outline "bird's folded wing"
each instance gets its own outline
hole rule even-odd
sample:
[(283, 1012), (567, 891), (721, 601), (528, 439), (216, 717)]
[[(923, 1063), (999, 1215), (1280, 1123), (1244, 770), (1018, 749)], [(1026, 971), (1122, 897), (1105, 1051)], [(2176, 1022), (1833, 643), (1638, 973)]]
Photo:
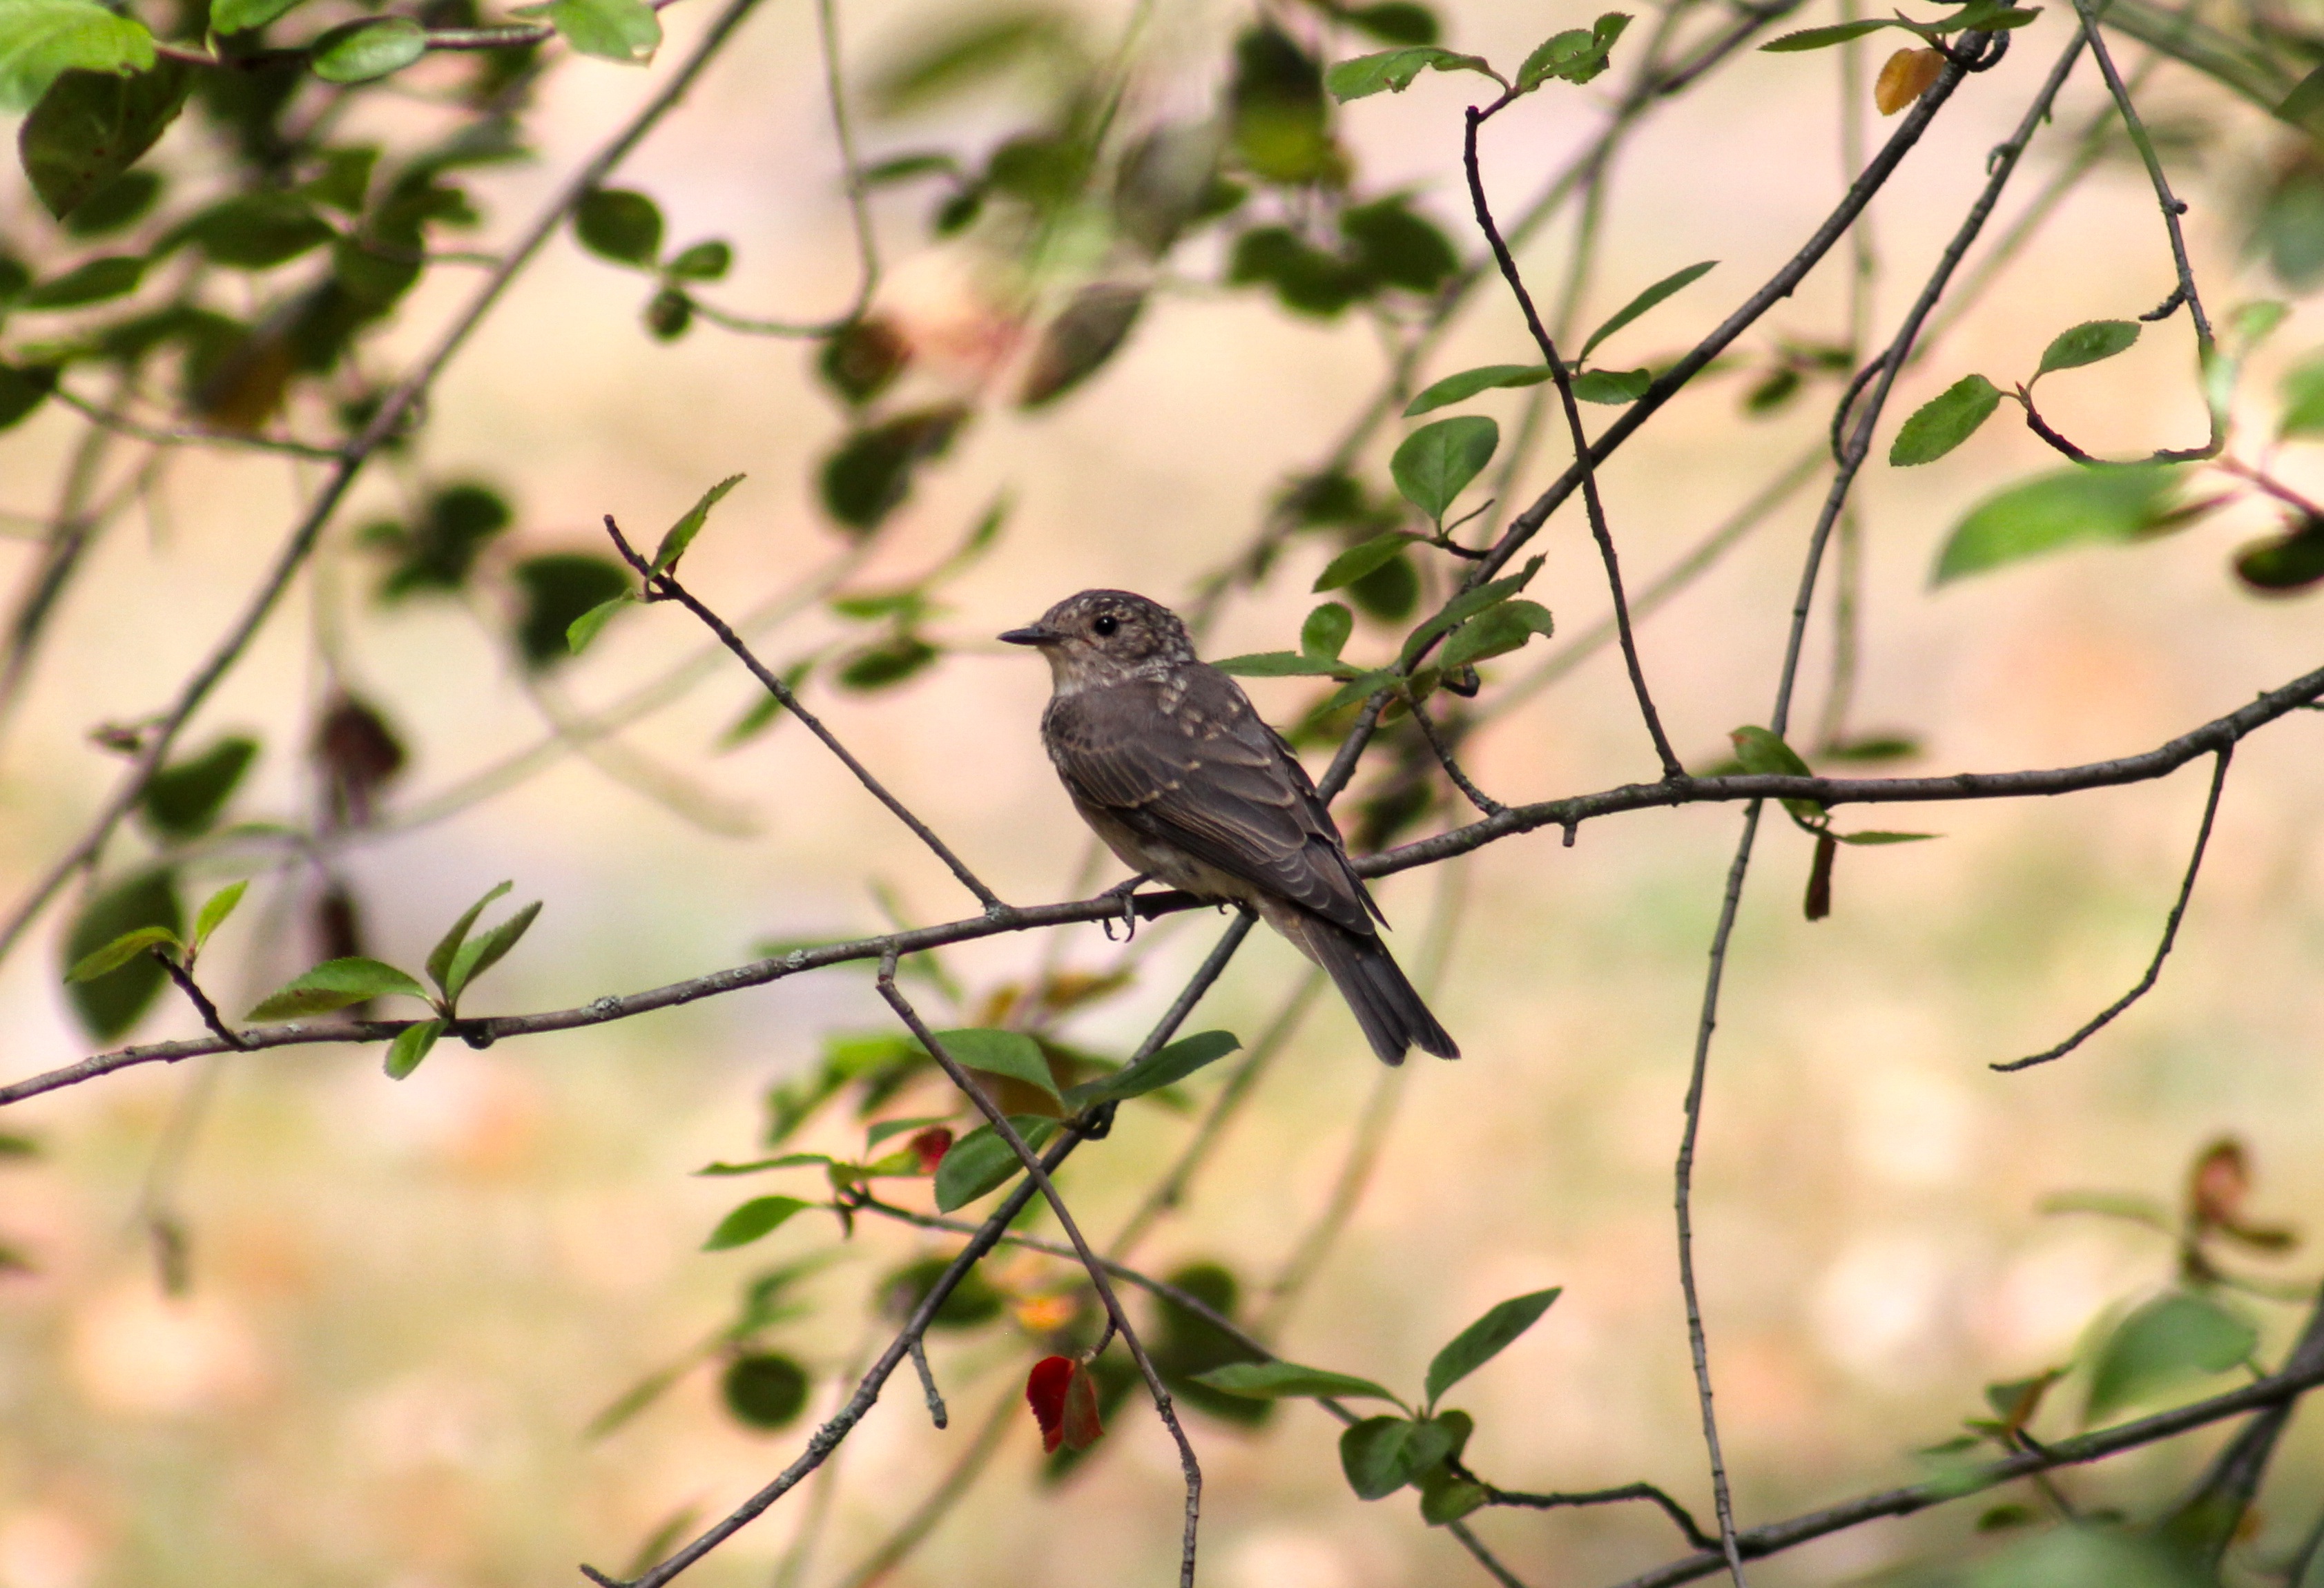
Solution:
[(1049, 712), (1048, 734), (1060, 773), (1083, 800), (1109, 810), (1142, 836), (1171, 845), (1355, 932), (1370, 936), (1373, 929), (1362, 886), (1347, 863), (1339, 838), (1303, 770), (1231, 680), (1204, 668), (1178, 696), (1175, 710), (1164, 710), (1167, 687), (1141, 679), (1058, 699)]

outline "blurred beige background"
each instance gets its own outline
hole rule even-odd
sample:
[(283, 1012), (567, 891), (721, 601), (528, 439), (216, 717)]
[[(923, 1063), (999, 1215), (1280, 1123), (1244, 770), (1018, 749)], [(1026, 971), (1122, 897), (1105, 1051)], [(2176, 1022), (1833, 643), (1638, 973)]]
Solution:
[[(384, 1588), (571, 1581), (574, 1562), (618, 1567), (666, 1518), (720, 1514), (792, 1458), (807, 1431), (739, 1432), (708, 1373), (608, 1440), (586, 1443), (587, 1419), (640, 1375), (685, 1350), (776, 1259), (830, 1246), (830, 1220), (805, 1215), (759, 1248), (696, 1251), (738, 1190), (687, 1173), (752, 1152), (761, 1093), (813, 1060), (820, 1038), (882, 1023), (866, 976), (834, 971), (684, 1010), (479, 1053), (440, 1048), (410, 1082), (385, 1081), (375, 1051), (296, 1050), (138, 1070), (9, 1110), (42, 1155), (0, 1167), (0, 1229), (39, 1271), (0, 1276), (0, 1588), (374, 1583)], [(1981, 1385), (2040, 1370), (2107, 1305), (2162, 1280), (2163, 1243), (2129, 1227), (2038, 1215), (2043, 1195), (2071, 1186), (2174, 1196), (2203, 1142), (2232, 1131), (2258, 1166), (2257, 1211), (2313, 1226), (2324, 1198), (2324, 795), (2320, 731), (2296, 716), (2237, 754), (2200, 891), (2158, 991), (2070, 1058), (1999, 1076), (1987, 1064), (2052, 1043), (2128, 985), (2151, 952), (2201, 807), (2203, 778), (2016, 805), (1883, 813), (1942, 841), (1844, 856), (1829, 920), (1799, 912), (1807, 843), (1770, 820), (1744, 904), (1714, 1056), (1697, 1201), (1698, 1252), (1728, 1458), (1745, 1524), (1905, 1479)], [(1289, 1356), (1415, 1385), (1431, 1353), (1486, 1305), (1550, 1284), (1566, 1288), (1544, 1323), (1453, 1399), (1479, 1414), (1471, 1460), (1515, 1488), (1585, 1488), (1649, 1478), (1710, 1516), (1674, 1259), (1670, 1163), (1717, 892), (1739, 814), (1651, 811), (1518, 839), (1465, 862), (1453, 950), (1434, 996), (1467, 1054), (1458, 1066), (1416, 1060), (1369, 1191), (1280, 1340)], [(1161, 301), (1126, 352), (1074, 401), (981, 420), (850, 586), (873, 589), (937, 560), (1002, 490), (1017, 505), (1002, 546), (947, 594), (964, 655), (883, 696), (816, 696), (833, 727), (1012, 900), (1067, 896), (1084, 849), (1034, 725), (1042, 669), (984, 638), (1098, 583), (1169, 601), (1250, 532), (1290, 469), (1322, 453), (1379, 375), (1374, 338), (1293, 321), (1246, 293)], [(795, 724), (723, 760), (707, 755), (752, 690), (724, 666), (623, 740), (745, 813), (747, 838), (715, 836), (569, 758), (502, 797), (354, 859), (377, 952), (407, 963), (502, 877), (547, 904), (537, 928), (480, 995), (494, 1010), (562, 1007), (741, 962), (766, 937), (878, 930), (869, 882), (923, 920), (966, 913), (968, 901)], [(1865, 473), (1868, 631), (1857, 722), (1923, 738), (1931, 771), (2058, 764), (2145, 748), (2317, 663), (2318, 602), (2260, 603), (2234, 587), (2231, 549), (2265, 524), (2242, 509), (2154, 544), (2078, 551), (1940, 591), (1926, 587), (1939, 539), (1965, 506), (2045, 453), (2001, 422), (1941, 464)], [(434, 477), (472, 471), (506, 485), (523, 549), (592, 546), (598, 514), (649, 531), (733, 471), (748, 480), (689, 564), (696, 587), (737, 612), (842, 553), (807, 481), (840, 421), (807, 374), (812, 349), (703, 328), (674, 346), (637, 323), (640, 282), (558, 240), (450, 371), (420, 453)], [(14, 898), (76, 832), (118, 766), (88, 727), (150, 711), (222, 631), (311, 474), (278, 459), (189, 457), (171, 478), (167, 512), (110, 537), (0, 760), (0, 884)], [(1766, 275), (1837, 198), (1833, 57), (1749, 56), (1662, 115), (1618, 171), (1591, 324), (1646, 282), (1702, 257), (1721, 267), (1628, 335), (1639, 357), (1685, 345)], [(772, 3), (620, 179), (648, 190), (674, 238), (734, 240), (741, 265), (719, 299), (742, 309), (812, 316), (844, 302), (853, 281), (807, 12)], [(1303, 1406), (1254, 1436), (1196, 1420), (1208, 1474), (1204, 1579), (1222, 1588), (1347, 1588), (1481, 1578), (1406, 1500), (1360, 1503), (1337, 1468), (1333, 1424)], [(1162, 1581), (1176, 1547), (1175, 1460), (1149, 1411), (1127, 1411), (1084, 1473), (1038, 1487), (1031, 1420), (897, 1583), (1031, 1585)], [(1154, 1269), (1217, 1256), (1262, 1283), (1326, 1197), (1376, 1079), (1351, 1022), (1324, 1006), (1305, 1026), (1184, 1212), (1148, 1243)], [(2150, 309), (2170, 287), (2150, 196), (2128, 166), (2102, 169), (1963, 328), (1899, 388), (1899, 415), (1970, 369), (2019, 377), (2058, 329)], [(1813, 495), (1798, 498), (1643, 631), (1643, 646), (1681, 753), (1715, 759), (1729, 728), (1765, 719)], [(356, 678), (419, 749), (398, 808), (419, 806), (544, 726), (491, 631), (456, 605), (368, 615), (346, 638)], [(1766, 422), (1746, 421), (1732, 380), (1683, 399), (1605, 472), (1609, 507), (1641, 584), (1821, 431), (1829, 390)], [(1009, 1328), (944, 1344), (955, 1431), (934, 1434), (908, 1380), (893, 1386), (839, 1460), (829, 1531), (807, 1580), (831, 1581), (893, 1527), (1028, 1363)], [(1885, 335), (2062, 38), (2061, 8), (1969, 83), (1875, 208)], [(1472, 770), (1504, 799), (1579, 792), (1652, 774), (1618, 663), (1605, 653), (1512, 715), (1477, 745)], [(2116, 363), (2054, 383), (2053, 417), (2110, 451), (2186, 442), (2199, 428), (2183, 316)], [(194, 734), (246, 725), (268, 743), (244, 811), (295, 811), (315, 604), (288, 602)], [(1529, 1583), (1608, 1580), (1681, 1552), (1650, 1508), (1483, 1516), (1478, 1529)], [(1454, 161), (1466, 80), (1433, 76), (1343, 118), (1374, 184), (1414, 182), (1466, 248)], [(579, 62), (554, 75), (540, 125), (547, 155), (482, 183), (503, 237), (651, 86), (650, 75)], [(2181, 78), (2156, 81), (2228, 129), (2208, 164), (2184, 172), (2200, 271), (2215, 310), (2276, 293), (2240, 256), (2231, 201), (2272, 134)], [(859, 1359), (865, 1287), (908, 1254), (951, 1248), (868, 1223), (813, 1285), (817, 1312), (774, 1337), (818, 1373), (818, 1410)], [(13, 1079), (85, 1052), (46, 937), (0, 969), (0, 1073)], [(190, 1088), (213, 1087), (175, 1188), (195, 1284), (163, 1298), (134, 1219), (143, 1178)], [(1130, 1110), (1065, 1186), (1109, 1231), (1183, 1141), (1185, 1123)], [(1498, 196), (1529, 191), (1595, 125), (1593, 88), (1527, 103), (1488, 139)], [(1765, 1584), (1840, 1582), (1962, 1535), (1975, 1511), (1879, 1525), (1755, 1568)], [(562, 686), (577, 701), (607, 701), (702, 646), (669, 610), (625, 619)], [(1212, 937), (1200, 915), (1157, 934), (1134, 995), (1074, 1029), (1097, 1048), (1126, 1048)], [(225, 1001), (238, 1006), (300, 967), (283, 906), (258, 895), (226, 932)], [(1304, 541), (1261, 596), (1231, 605), (1211, 643), (1219, 653), (1287, 643), (1324, 550)], [(1286, 947), (1257, 939), (1195, 1018), (1253, 1037), (1298, 973)], [(1577, 634), (1604, 606), (1578, 514), (1550, 524), (1533, 591)], [(1199, 106), (1235, 7), (1168, 10), (1154, 44)], [(2151, 1500), (2193, 1471), (2202, 1439), (2068, 1479), (2093, 1505)], [(695, 1572), (703, 1585), (765, 1583), (803, 1517), (796, 1496)], [(74, 427), (54, 411), (0, 448), (0, 494), (32, 510)], [(1458, 9), (1452, 39), (1497, 59), (1587, 14)], [(1488, 294), (1432, 372), (1526, 357), (1515, 317)], [(881, 206), (899, 300), (943, 278), (926, 262), (918, 194)], [(875, 152), (949, 141), (980, 146), (1007, 125), (999, 106), (866, 135)], [(932, 13), (899, 3), (842, 7), (850, 60), (865, 62)], [(1841, 328), (1837, 260), (1764, 324), (1827, 337)], [(1446, 894), (1413, 873), (1382, 891), (1409, 964)], [(2273, 372), (2324, 338), (2303, 306), (2260, 362), (2251, 422), (2264, 424)], [(957, 950), (973, 983), (1020, 976), (1044, 945), (1004, 937)], [(2324, 1448), (2304, 1419), (2277, 1474), (2312, 1512)], [(410, 303), (391, 340), (415, 350), (458, 300), (438, 281)], [(1118, 948), (1076, 928), (1065, 963), (1102, 968)], [(393, 500), (388, 470), (366, 481), (344, 528)], [(833, 631), (816, 614), (782, 630), (785, 656)], [(670, 11), (665, 69), (704, 14)], [(2271, 1506), (2262, 1524), (2287, 1541), (2313, 1519)], [(1819, 699), (1831, 630), (1820, 622), (1806, 675)], [(1544, 280), (1562, 263), (1555, 230), (1527, 252)], [(1276, 682), (1253, 694), (1281, 715), (1303, 697)], [(164, 1004), (140, 1036), (190, 1034)]]

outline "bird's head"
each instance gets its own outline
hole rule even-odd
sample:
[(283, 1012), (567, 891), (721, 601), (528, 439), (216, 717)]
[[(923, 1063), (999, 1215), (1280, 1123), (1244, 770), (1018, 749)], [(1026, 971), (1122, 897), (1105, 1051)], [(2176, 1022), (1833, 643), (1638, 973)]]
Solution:
[(1173, 612), (1142, 596), (1120, 590), (1098, 589), (1082, 592), (1055, 605), (1036, 623), (1001, 634), (1003, 642), (1036, 647), (1049, 660), (1056, 690), (1062, 694), (1116, 683), (1148, 671), (1193, 662), (1196, 658), (1185, 624)]

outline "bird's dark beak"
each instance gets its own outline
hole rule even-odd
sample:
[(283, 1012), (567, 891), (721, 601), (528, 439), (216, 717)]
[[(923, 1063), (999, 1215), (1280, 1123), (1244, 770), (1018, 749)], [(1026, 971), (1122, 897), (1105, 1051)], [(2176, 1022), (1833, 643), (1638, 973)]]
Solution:
[(1056, 642), (1065, 637), (1062, 632), (1043, 623), (1036, 623), (1004, 632), (997, 637), (1007, 643), (1037, 647)]

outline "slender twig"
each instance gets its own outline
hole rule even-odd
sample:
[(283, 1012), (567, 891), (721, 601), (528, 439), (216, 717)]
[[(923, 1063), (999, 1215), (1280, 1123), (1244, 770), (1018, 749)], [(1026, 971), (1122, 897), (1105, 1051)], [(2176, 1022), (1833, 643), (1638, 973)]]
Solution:
[[(2230, 713), (2142, 753), (2063, 768), (1927, 777), (1856, 780), (1754, 774), (1627, 785), (1593, 794), (1507, 808), (1499, 815), (1354, 861), (1359, 875), (1379, 877), (1435, 863), (1520, 833), (1566, 827), (1616, 813), (1701, 803), (1803, 799), (1826, 805), (1937, 802), (2054, 795), (2153, 780), (2202, 755), (2213, 754), (2272, 722), (2324, 701), (2324, 668), (2318, 669)], [(1120, 900), (1102, 895), (1082, 900), (1029, 907), (786, 954), (632, 994), (607, 995), (583, 1005), (528, 1015), (482, 1017), (464, 1023), (472, 1040), (480, 1042), (601, 1024), (774, 982), (825, 966), (908, 954), (1004, 933), (1120, 918)], [(96, 1055), (0, 1088), (0, 1106), (138, 1065), (178, 1060), (226, 1050), (214, 1038), (143, 1045)], [(242, 1034), (251, 1048), (390, 1040), (413, 1021), (294, 1022), (254, 1028)], [(1184, 893), (1155, 893), (1136, 899), (1136, 909), (1146, 919), (1205, 904)], [(1204, 976), (1214, 977), (1252, 922), (1240, 916), (1204, 965)], [(1179, 1001), (1186, 1009), (1207, 983), (1199, 977)]]
[(1528, 1588), (1526, 1584), (1486, 1548), (1463, 1520), (1456, 1519), (1447, 1525), (1446, 1530), (1452, 1535), (1503, 1588)]
[(147, 425), (77, 394), (60, 383), (50, 394), (97, 426), (158, 447), (205, 446), (266, 452), (318, 461), (337, 461), (344, 456), (345, 446), (324, 446), (249, 432), (206, 428), (171, 428)]
[(2218, 751), (2206, 804), (2178, 897), (2168, 916), (2159, 945), (2143, 977), (2130, 990), (2061, 1043), (2039, 1054), (2015, 1060), (1991, 1064), (1988, 1067), (2000, 1072), (2014, 1072), (2052, 1061), (2068, 1054), (2119, 1016), (2156, 984), (2190, 899), (2220, 800), (2233, 752), (2230, 745)]
[[(1738, 1536), (1737, 1546), (1745, 1558), (1762, 1558), (1877, 1519), (1908, 1515), (2043, 1472), (2092, 1462), (2157, 1443), (2227, 1418), (2284, 1404), (2324, 1384), (2324, 1361), (2269, 1376), (2229, 1392), (2112, 1428), (2056, 1442), (1981, 1466), (1951, 1472), (1923, 1482), (1869, 1494), (1817, 1511), (1748, 1530)], [(1616, 1588), (1668, 1588), (1720, 1572), (1727, 1565), (1723, 1551), (1707, 1549), (1620, 1583)]]
[(846, 307), (836, 315), (822, 321), (798, 322), (740, 315), (693, 298), (693, 309), (707, 321), (736, 333), (792, 338), (816, 338), (829, 336), (860, 318), (881, 284), (882, 268), (844, 86), (835, 0), (816, 0), (816, 25), (826, 96), (844, 171), (844, 184), (859, 259), (858, 284)]
[[(876, 1358), (847, 1401), (810, 1436), (806, 1449), (771, 1482), (671, 1556), (626, 1583), (584, 1564), (579, 1570), (602, 1588), (660, 1588), (753, 1520), (819, 1467), (876, 1403), (882, 1388), (908, 1354), (910, 1342), (923, 1334), (939, 1307), (1037, 1195), (1037, 1184), (1028, 1177), (1013, 1189), (928, 1288), (893, 1341)], [(1045, 1167), (1053, 1170), (1083, 1139), (1069, 1127), (1044, 1155)]]
[(1643, 1482), (1598, 1490), (1570, 1492), (1534, 1493), (1507, 1491), (1480, 1481), (1489, 1506), (1544, 1510), (1601, 1505), (1636, 1500), (1649, 1500), (1658, 1506), (1681, 1531), (1690, 1545), (1705, 1549), (1721, 1549), (1720, 1539), (1705, 1532), (1688, 1509), (1658, 1486)]
[(1478, 151), (1478, 134), (1482, 122), (1510, 101), (1507, 96), (1487, 110), (1471, 106), (1466, 110), (1463, 162), (1475, 217), (1524, 316), (1528, 330), (1550, 369), (1572, 442), (1590, 527), (1604, 564), (1618, 639), (1636, 698), (1665, 778), (1681, 777), (1684, 770), (1665, 733), (1639, 662), (1615, 548), (1600, 494), (1591, 447), (1572, 390), (1572, 377), (1538, 314), (1512, 255), (1493, 219), (1482, 180)]
[[(1935, 82), (1904, 115), (1901, 123), (1832, 212), (1794, 254), (1722, 322), (1655, 380), (1637, 400), (1627, 404), (1589, 450), (1588, 468), (1598, 468), (1700, 372), (1777, 303), (1788, 298), (1891, 177), (1960, 82), (1965, 69), (1950, 60)], [(1489, 579), (1516, 555), (1583, 480), (1584, 465), (1579, 460), (1515, 518), (1487, 559), (1469, 573), (1471, 585)]]
[[(2216, 1454), (2203, 1474), (2157, 1524), (2157, 1534), (2200, 1560), (2214, 1574), (2249, 1510), (2293, 1412), (2294, 1406), (2287, 1400), (2260, 1413)], [(2295, 1372), (2324, 1362), (2324, 1298), (2320, 1298), (2277, 1372)], [(2302, 1588), (2303, 1576), (2296, 1572), (2283, 1579), (2290, 1588)]]
[[(601, 1588), (659, 1588), (761, 1515), (821, 1465), (877, 1400), (882, 1388), (908, 1354), (910, 1342), (924, 1334), (934, 1315), (970, 1271), (1013, 1226), (1039, 1188), (1029, 1175), (1010, 1192), (931, 1285), (892, 1342), (872, 1364), (847, 1401), (811, 1436), (807, 1449), (777, 1477), (682, 1548), (630, 1583), (621, 1583), (586, 1565), (579, 1569)], [(1253, 919), (1243, 915), (1228, 930), (1134, 1053), (1130, 1064), (1142, 1063), (1169, 1041), (1192, 1008), (1216, 981), (1250, 930)], [(1039, 1159), (1045, 1173), (1052, 1174), (1087, 1137), (1070, 1122)], [(882, 954), (883, 964), (894, 962), (908, 949)]]
[(2207, 355), (2214, 342), (2213, 329), (2203, 308), (2189, 260), (2181, 221), (2189, 206), (2174, 197), (2155, 147), (2113, 61), (2089, 0), (2073, 0), (2081, 28), (2126, 130), (2144, 165), (2164, 222), (2176, 272), (2176, 294), (2186, 303), (2201, 348)]
[(1716, 1420), (1706, 1334), (1702, 1317), (1692, 1253), (1691, 1196), (1694, 1157), (1707, 1080), (1707, 1066), (1728, 951), (1763, 807), (1756, 801), (1747, 808), (1743, 828), (1729, 870), (1711, 945), (1689, 1085), (1683, 1106), (1684, 1122), (1674, 1169), (1674, 1202), (1680, 1275), (1692, 1362), (1711, 1482), (1720, 1553), (1737, 1588), (1746, 1588), (1729, 1483)]
[(164, 950), (157, 946), (148, 951), (152, 958), (162, 967), (169, 976), (194, 1006), (207, 1028), (232, 1050), (248, 1051), (248, 1042), (226, 1024), (216, 1004), (197, 983), (188, 969)]
[(814, 714), (806, 709), (787, 684), (756, 658), (747, 644), (727, 623), (678, 581), (672, 572), (659, 568), (629, 543), (610, 513), (604, 516), (605, 528), (620, 553), (643, 582), (648, 598), (675, 600), (705, 624), (779, 702), (832, 752), (865, 788), (932, 851), (991, 914), (1006, 914), (1009, 909), (951, 849), (864, 766)]
[(934, 1426), (940, 1432), (948, 1426), (948, 1412), (927, 1357), (924, 1340), (916, 1336), (908, 1343), (910, 1357), (921, 1383), (927, 1406)]
[[(2051, 107), (2080, 57), (2084, 41), (2078, 35), (2061, 54), (2012, 134), (1992, 161), (1986, 183), (1932, 269), (1895, 337), (1867, 369), (1875, 374), (1860, 408), (1854, 406), (1855, 387), (1843, 401), (1834, 421), (1836, 434), (1843, 415), (1853, 417), (1847, 441), (1836, 456), (1837, 469), (1811, 537), (1794, 600), (1781, 679), (1769, 725), (1779, 735), (1785, 734), (1810, 614), (1826, 547), (1870, 450), (1873, 435), (1899, 373), (1904, 367), (1920, 332), (2014, 175), (2035, 131), (2049, 118)], [(1978, 59), (1987, 42), (1984, 35), (1965, 35), (1960, 49)], [(1969, 69), (1956, 61), (1948, 61), (1947, 75)]]
[[(424, 49), (430, 51), (470, 51), (501, 49), (546, 42), (557, 36), (553, 26), (513, 24), (490, 27), (429, 30), (421, 35)], [(263, 50), (226, 57), (191, 46), (157, 42), (151, 46), (157, 56), (193, 65), (232, 70), (247, 70), (287, 61), (306, 60), (310, 51), (304, 47)], [(657, 13), (678, 0), (646, 0)]]
[(890, 955), (881, 964), (877, 986), (882, 998), (1017, 1157), (1069, 1239), (1105, 1311), (1111, 1333), (1117, 1330), (1146, 1384), (1156, 1409), (1177, 1447), (1185, 1490), (1185, 1520), (1180, 1558), (1180, 1588), (1194, 1588), (1203, 1480), (1198, 1458), (1175, 1411), (1174, 1402), (1111, 1286), (1106, 1265), (1091, 1248), (1039, 1157), (1026, 1142), (1010, 1121), (944, 1047), (895, 984), (896, 957)]
[(385, 394), (369, 422), (341, 451), (334, 468), (278, 552), (268, 572), (226, 635), (185, 684), (88, 828), (24, 896), (0, 928), (0, 961), (71, 877), (94, 863), (106, 841), (132, 809), (184, 727), (242, 657), (311, 554), (324, 530), (370, 457), (401, 431), (440, 373), (463, 346), (523, 269), (559, 229), (570, 210), (602, 183), (690, 88), (760, 0), (729, 0), (670, 78), (599, 152), (579, 168), (539, 215), (409, 374)]
[(1473, 783), (1459, 765), (1422, 703), (1416, 701), (1409, 711), (1413, 720), (1444, 771), (1462, 794), (1480, 814), (1489, 817), (1498, 815), (1507, 808), (1485, 794)]

